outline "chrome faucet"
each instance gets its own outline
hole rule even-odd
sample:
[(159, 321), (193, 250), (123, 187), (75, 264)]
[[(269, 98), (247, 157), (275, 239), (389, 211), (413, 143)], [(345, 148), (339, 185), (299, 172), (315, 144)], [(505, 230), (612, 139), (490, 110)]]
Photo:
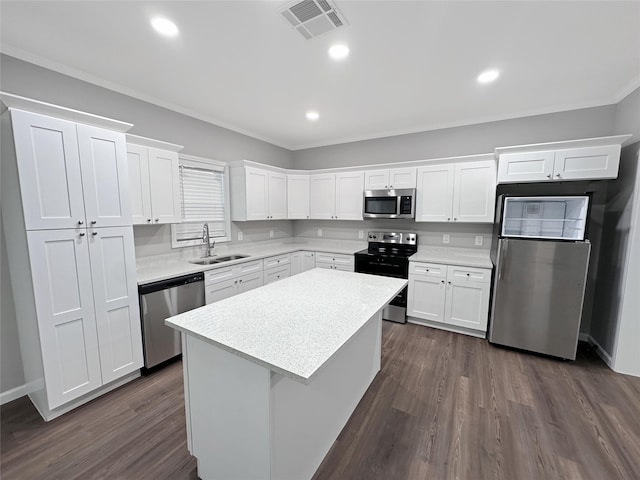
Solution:
[[(210, 257), (211, 256), (211, 252), (210, 237), (208, 223), (204, 223), (203, 228), (203, 235), (202, 239), (204, 244), (205, 244), (205, 253), (203, 257), (204, 258)], [(214, 242), (214, 247), (215, 245), (215, 240)]]

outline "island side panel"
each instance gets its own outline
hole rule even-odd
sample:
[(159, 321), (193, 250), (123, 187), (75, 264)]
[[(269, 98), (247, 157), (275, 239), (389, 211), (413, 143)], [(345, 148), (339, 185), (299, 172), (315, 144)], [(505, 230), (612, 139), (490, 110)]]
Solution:
[(198, 476), (203, 480), (229, 480), (270, 479), (270, 437), (269, 428), (270, 374), (269, 370), (192, 336), (183, 334), (186, 339), (186, 349), (182, 356), (187, 356), (189, 393), (189, 415), (191, 424), (192, 454), (197, 458)]
[[(183, 374), (183, 385), (184, 397), (185, 413), (186, 425), (187, 447), (188, 452), (193, 455), (191, 428), (190, 398), (189, 376), (188, 363), (188, 357), (185, 353), (182, 358)], [(186, 341), (187, 335), (181, 332), (181, 344), (182, 352), (187, 352), (187, 345)]]
[(315, 472), (380, 369), (381, 353), (381, 335), (382, 315), (379, 311), (311, 380), (307, 386), (277, 374), (272, 375), (271, 392), (272, 479), (310, 479)]

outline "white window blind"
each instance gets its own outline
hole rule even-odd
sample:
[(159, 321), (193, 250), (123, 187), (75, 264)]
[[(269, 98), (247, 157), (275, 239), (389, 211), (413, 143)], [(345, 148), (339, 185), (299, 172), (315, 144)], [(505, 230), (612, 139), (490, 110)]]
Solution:
[(185, 242), (191, 242), (202, 239), (203, 224), (208, 222), (211, 239), (227, 236), (227, 227), (225, 207), (225, 193), (224, 170), (213, 166), (195, 166), (187, 164), (180, 164), (180, 183), (182, 202), (182, 224), (175, 224), (175, 239), (178, 243)]

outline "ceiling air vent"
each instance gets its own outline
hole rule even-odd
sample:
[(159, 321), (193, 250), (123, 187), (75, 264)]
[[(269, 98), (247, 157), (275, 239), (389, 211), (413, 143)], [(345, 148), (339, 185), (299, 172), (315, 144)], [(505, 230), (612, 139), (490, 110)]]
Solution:
[(346, 20), (331, 1), (327, 0), (296, 0), (286, 5), (281, 13), (288, 23), (306, 39), (310, 39), (330, 31), (347, 25)]

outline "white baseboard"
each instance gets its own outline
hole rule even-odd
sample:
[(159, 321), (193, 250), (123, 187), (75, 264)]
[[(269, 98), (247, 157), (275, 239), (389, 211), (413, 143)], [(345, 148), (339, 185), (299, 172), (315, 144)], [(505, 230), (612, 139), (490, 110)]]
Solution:
[(4, 392), (0, 392), (0, 405), (3, 405), (17, 399), (21, 397), (29, 394), (31, 390), (28, 384), (24, 384), (19, 386), (18, 386)]
[(596, 351), (598, 355), (607, 365), (610, 369), (616, 371), (613, 367), (613, 360), (610, 354), (604, 350), (604, 349), (591, 335), (587, 335), (587, 341), (596, 348)]
[(410, 323), (437, 329), (466, 335), (481, 338), (486, 338), (486, 331), (474, 330), (461, 327), (434, 322), (410, 316), (407, 316), (407, 322)]

